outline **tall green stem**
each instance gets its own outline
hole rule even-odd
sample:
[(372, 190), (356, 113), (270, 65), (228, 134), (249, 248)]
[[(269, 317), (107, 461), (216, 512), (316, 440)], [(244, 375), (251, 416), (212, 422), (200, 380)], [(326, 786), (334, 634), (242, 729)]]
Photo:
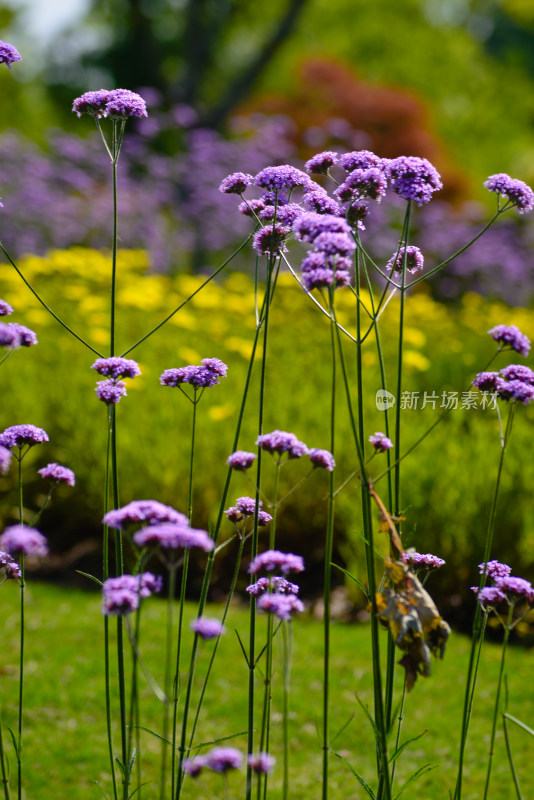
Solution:
[(4, 800), (10, 800), (10, 794), (8, 774), (5, 757), (5, 753), (4, 749), (2, 727), (3, 729), (3, 724), (1, 712), (0, 708), (0, 765), (4, 795)]
[[(170, 701), (171, 695), (171, 665), (173, 630), (173, 607), (176, 584), (176, 572), (177, 568), (175, 563), (170, 565), (167, 598), (167, 613), (166, 636), (164, 680), (164, 693), (165, 697), (163, 715), (162, 745), (161, 756), (160, 781), (160, 800), (164, 800), (166, 791), (167, 755), (168, 744)], [(171, 776), (171, 787), (174, 782), (174, 775)]]
[[(479, 602), (476, 605), (465, 689), (461, 732), (457, 779), (455, 789), (454, 800), (461, 800), (464, 760), (465, 750), (478, 671), (479, 659), (476, 652), (480, 653), (481, 637), (485, 628), (483, 624), (483, 614)], [(487, 564), (490, 558), (495, 526), (495, 517), (506, 448), (511, 435), (515, 406), (512, 402), (509, 411), (505, 433), (501, 445), (501, 450), (498, 467), (496, 481), (489, 518), (484, 551), (483, 562)], [(485, 586), (486, 574), (485, 569), (480, 576), (479, 591)]]
[(494, 748), (498, 715), (502, 683), (504, 672), (506, 651), (510, 633), (514, 607), (512, 603), (509, 608), (505, 628), (497, 687), (490, 740), (490, 745), (487, 772), (483, 800), (487, 800), (490, 782), (491, 772), (494, 752)]

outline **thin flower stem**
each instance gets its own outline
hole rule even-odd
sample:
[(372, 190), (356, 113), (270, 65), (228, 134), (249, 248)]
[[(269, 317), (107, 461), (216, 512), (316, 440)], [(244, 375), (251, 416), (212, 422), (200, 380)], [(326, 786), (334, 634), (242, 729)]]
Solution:
[[(458, 764), (458, 770), (454, 796), (454, 800), (461, 800), (464, 760), (465, 750), (478, 671), (477, 649), (480, 645), (480, 639), (483, 628), (481, 606), (477, 602), (474, 617), (472, 638), (466, 679)], [(489, 518), (484, 551), (483, 561), (486, 565), (490, 559), (491, 550), (493, 539), (497, 504), (506, 448), (511, 435), (515, 406), (511, 403), (509, 410), (504, 441), (502, 445), (498, 467), (496, 481)], [(485, 586), (486, 576), (485, 568), (480, 576), (479, 591)]]
[[(138, 672), (139, 652), (139, 640), (141, 613), (142, 605), (140, 601), (135, 614), (135, 626), (132, 636), (132, 657), (130, 699), (130, 704), (128, 730), (128, 745), (127, 749), (130, 758), (133, 751), (133, 738), (135, 730), (136, 744), (136, 767), (138, 780), (137, 782), (136, 793), (138, 800), (140, 800), (142, 788), (140, 777), (141, 773), (140, 768), (140, 749), (139, 708)], [(129, 773), (129, 778), (131, 781), (131, 776)]]
[(30, 526), (34, 526), (37, 524), (41, 517), (48, 504), (57, 485), (57, 482), (52, 484), (42, 504), (40, 509), (34, 516), (30, 522)]
[(10, 800), (10, 794), (9, 781), (4, 749), (2, 728), (3, 724), (1, 712), (1, 707), (0, 709), (0, 766), (2, 778), (2, 782), (4, 795), (4, 800)]
[[(21, 552), (19, 562), (21, 573), (19, 582), (20, 590), (20, 636), (19, 659), (19, 679), (18, 712), (17, 764), (17, 792), (18, 800), (22, 800), (22, 724), (23, 702), (24, 672), (24, 660), (25, 628), (24, 605), (25, 576), (24, 561), (24, 553)], [(21, 462), (19, 460), (19, 483), (20, 481), (20, 466)]]
[[(169, 722), (170, 701), (171, 693), (171, 664), (173, 633), (173, 606), (176, 583), (176, 564), (172, 563), (169, 570), (169, 574), (167, 598), (167, 612), (166, 635), (164, 682), (164, 691), (165, 697), (163, 713), (162, 745), (161, 756), (160, 779), (160, 800), (165, 800), (166, 788), (167, 758)], [(171, 775), (171, 788), (174, 784), (174, 774)]]
[[(272, 300), (272, 280), (276, 259), (272, 256), (268, 261), (265, 291), (263, 322), (263, 337), (258, 406), (258, 436), (263, 435), (263, 428), (266, 376), (267, 350), (269, 326), (269, 313)], [(248, 724), (247, 753), (254, 753), (254, 710), (256, 658), (255, 654), (256, 642), (256, 598), (251, 593), (250, 600), (249, 652), (248, 709)], [(254, 526), (252, 531), (251, 560), (256, 557), (258, 550), (258, 518), (262, 469), (262, 450), (258, 444), (256, 480)], [(252, 768), (247, 763), (246, 792), (246, 800), (251, 800), (252, 788)]]
[(502, 684), (504, 672), (506, 652), (510, 633), (514, 607), (513, 603), (510, 604), (506, 622), (502, 648), (500, 665), (495, 702), (490, 739), (490, 743), (488, 765), (483, 800), (487, 800), (489, 789), (493, 759), (497, 722)]
[[(403, 349), (404, 329), (404, 319), (406, 290), (407, 250), (408, 246), (411, 211), (411, 201), (408, 201), (403, 229), (404, 254), (402, 267), (399, 318), (398, 351), (397, 372), (397, 399), (395, 419), (395, 452), (400, 454), (401, 432), (401, 414), (400, 416), (401, 405), (400, 400), (402, 388)], [(396, 516), (400, 516), (401, 512), (400, 487), (400, 462), (397, 462), (394, 471), (394, 512)]]
[(283, 682), (283, 721), (282, 725), (283, 743), (283, 777), (282, 800), (288, 800), (289, 792), (289, 704), (290, 682), (291, 662), (292, 640), (292, 621), (283, 621), (282, 628), (282, 645), (283, 649), (282, 656)]
[[(328, 769), (330, 750), (329, 712), (330, 666), (331, 581), (331, 568), (333, 549), (334, 519), (335, 500), (334, 483), (334, 469), (330, 473), (327, 525), (325, 543), (324, 574), (323, 627), (323, 714), (322, 737), (322, 800), (328, 800), (328, 784), (329, 778)], [(336, 343), (334, 323), (332, 321), (330, 326), (331, 342), (331, 354), (332, 364), (330, 410), (330, 450), (333, 456), (335, 451), (336, 393), (337, 372), (336, 367)], [(330, 288), (330, 309), (333, 317), (334, 295), (334, 289)]]
[(49, 314), (64, 328), (82, 344), (99, 357), (102, 357), (102, 354), (76, 333), (56, 314), (52, 310), (44, 301), (25, 277), (5, 248), (0, 241), (0, 249), (4, 254), (10, 263), (27, 287)]
[(514, 764), (512, 750), (508, 732), (507, 719), (506, 713), (503, 713), (503, 728), (507, 753), (508, 758), (513, 781), (517, 797), (517, 800), (523, 800), (523, 797), (520, 788), (517, 772)]
[[(397, 730), (395, 744), (395, 752), (397, 752), (400, 744), (400, 740), (402, 725), (404, 718), (404, 708), (406, 696), (406, 680), (404, 680), (400, 706), (399, 711)], [(391, 777), (391, 782), (393, 786), (396, 767), (398, 759), (395, 759), (392, 764)]]
[(0, 364), (1, 366), (14, 351), (16, 349), (15, 347), (11, 347), (6, 354), (0, 361)]
[(138, 340), (130, 347), (121, 354), (121, 357), (126, 356), (157, 331), (163, 326), (188, 303), (209, 283), (234, 259), (249, 242), (252, 237), (253, 233), (250, 233), (247, 237), (233, 253), (189, 296), (181, 303), (156, 326)]

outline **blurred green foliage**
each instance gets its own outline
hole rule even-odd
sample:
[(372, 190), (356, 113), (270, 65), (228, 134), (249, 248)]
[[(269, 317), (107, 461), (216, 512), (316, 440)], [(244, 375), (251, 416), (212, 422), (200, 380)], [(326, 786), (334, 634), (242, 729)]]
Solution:
[[(229, 365), (228, 377), (205, 393), (200, 403), (195, 464), (194, 523), (202, 527), (214, 522), (219, 506), (255, 327), (253, 281), (234, 272), (220, 282), (207, 285), (171, 321), (129, 355), (139, 361), (143, 376), (128, 382), (128, 395), (118, 406), (120, 503), (150, 497), (186, 510), (191, 420), (191, 405), (180, 391), (159, 386), (162, 371), (217, 356)], [(76, 470), (76, 490), (61, 489), (41, 521), (56, 553), (69, 553), (79, 540), (99, 540), (103, 501), (107, 422), (106, 407), (93, 395), (97, 375), (89, 369), (95, 356), (54, 323), (8, 265), (2, 268), (3, 295), (16, 309), (15, 319), (38, 331), (39, 346), (14, 352), (2, 367), (5, 388), (0, 426), (31, 422), (48, 430), (51, 444), (34, 448), (24, 462), (26, 508), (36, 508), (46, 490), (34, 471), (52, 460)], [(451, 567), (433, 578), (436, 588), (454, 604), (467, 595), (482, 553), (499, 452), (499, 430), (495, 410), (453, 410), (403, 463), (402, 494), (406, 518), (404, 533), (407, 543), (445, 558)], [(291, 430), (310, 447), (328, 448), (331, 369), (329, 324), (288, 273), (279, 277), (271, 318), (264, 430)], [(406, 391), (441, 395), (443, 391), (468, 391), (473, 375), (485, 367), (496, 347), (486, 332), (494, 323), (515, 323), (528, 334), (534, 333), (530, 312), (468, 294), (459, 308), (448, 309), (421, 291), (408, 298), (404, 382)], [(77, 249), (53, 252), (47, 258), (29, 257), (20, 266), (52, 308), (104, 355), (108, 352), (109, 259), (106, 254)], [(511, 564), (514, 574), (528, 572), (534, 563), (534, 513), (531, 505), (533, 408), (520, 406), (506, 461), (498, 513), (494, 555)], [(121, 253), (118, 290), (118, 353), (127, 349), (201, 285), (201, 276), (146, 276), (146, 255), (140, 251)], [(326, 514), (327, 474), (317, 469), (281, 507), (278, 531), (279, 547), (304, 553), (308, 561), (309, 591), (320, 573)], [(356, 478), (338, 496), (335, 557), (362, 578), (363, 568), (358, 483)], [(336, 482), (339, 486), (357, 469), (343, 387), (338, 377)], [(384, 416), (375, 406), (375, 392), (380, 386), (376, 350), (370, 335), (364, 353), (367, 432), (384, 429)], [(442, 412), (438, 407), (402, 411), (402, 453), (417, 441)], [(380, 331), (387, 364), (395, 365), (398, 307), (392, 300), (381, 320)], [(252, 451), (257, 433), (257, 373), (255, 369), (239, 447)], [(4, 524), (16, 519), (15, 471), (1, 480)], [(350, 292), (339, 291), (336, 298), (340, 322), (354, 331), (354, 299)], [(303, 461), (291, 461), (282, 471), (282, 496), (309, 470)], [(227, 506), (238, 496), (254, 493), (252, 482), (244, 474), (234, 474)], [(385, 456), (376, 456), (369, 467), (373, 477), (385, 470)], [(345, 349), (351, 373), (355, 375), (355, 352), (347, 340)], [(496, 366), (523, 359), (502, 353)], [(387, 500), (386, 479), (377, 482), (377, 491)], [(266, 461), (266, 497), (273, 469)], [(232, 534), (231, 524), (223, 523), (223, 538)], [(62, 567), (85, 569), (83, 560)], [(393, 367), (388, 368), (388, 386), (393, 388)], [(387, 549), (385, 536), (378, 537), (378, 548)]]

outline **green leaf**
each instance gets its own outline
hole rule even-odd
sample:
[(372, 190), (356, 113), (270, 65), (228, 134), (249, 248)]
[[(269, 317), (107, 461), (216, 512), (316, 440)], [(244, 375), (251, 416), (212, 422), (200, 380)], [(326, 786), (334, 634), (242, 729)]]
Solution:
[(193, 749), (200, 748), (208, 746), (224, 741), (235, 738), (241, 736), (245, 735), (249, 732), (246, 730), (236, 733), (223, 737), (217, 738), (217, 739), (197, 744), (195, 744)]
[(129, 800), (142, 788), (145, 786), (147, 786), (150, 784), (150, 780), (146, 782), (141, 784), (135, 788), (133, 792), (129, 795)]
[(354, 768), (341, 754), (335, 753), (334, 755), (347, 764), (347, 765), (365, 791), (372, 800), (376, 800), (376, 796), (371, 788), (364, 779)]
[(519, 720), (507, 713), (506, 712), (503, 716), (524, 730), (532, 736), (534, 736), (534, 731), (525, 724)]
[(102, 587), (103, 583), (103, 582), (98, 579), (98, 578), (80, 570), (75, 570), (77, 573), (91, 580), (101, 587)]
[(131, 728), (136, 728), (143, 731), (148, 733), (169, 745), (172, 745), (172, 742), (167, 739), (163, 737), (159, 734), (141, 725), (132, 725)]
[(126, 772), (125, 767), (123, 763), (118, 756), (115, 756), (115, 761), (120, 769), (123, 780), (124, 781), (126, 781)]
[(346, 570), (340, 566), (336, 564), (331, 562), (331, 565), (343, 573), (348, 577), (354, 582), (356, 583), (361, 590), (369, 602), (369, 594), (364, 586), (359, 580)]
[(100, 790), (105, 800), (109, 800), (109, 796), (108, 795), (105, 791), (101, 785), (98, 781), (94, 780), (93, 782)]
[(405, 748), (413, 742), (416, 741), (426, 734), (429, 731), (426, 729), (421, 733), (411, 738), (402, 743), (392, 755), (389, 759), (389, 763), (396, 761)]
[(7, 727), (8, 732), (9, 731), (15, 751), (15, 753), (17, 757), (17, 759), (20, 759), (19, 749), (18, 738), (10, 727)]
[(250, 670), (250, 663), (248, 657), (241, 639), (237, 629), (234, 629), (235, 632), (243, 654), (248, 667)]
[(355, 714), (352, 714), (349, 718), (346, 723), (345, 722), (336, 734), (335, 734), (331, 740), (331, 743), (334, 744), (335, 742), (339, 737), (351, 723), (355, 716)]
[[(263, 654), (266, 650), (268, 645), (266, 643), (260, 652), (255, 661), (255, 665), (256, 667)], [(280, 621), (277, 627), (274, 631), (271, 638), (271, 643), (274, 639), (274, 638), (280, 629), (281, 625), (282, 625), (282, 621)]]
[(356, 693), (356, 699), (358, 703), (364, 712), (370, 722), (373, 729), (375, 735), (375, 739), (377, 743), (380, 741), (380, 736), (379, 731), (374, 720), (366, 706), (365, 706)]
[(421, 767), (401, 786), (400, 790), (394, 798), (396, 800), (402, 795), (406, 788), (419, 777), (424, 774), (436, 768), (438, 765), (430, 763)]

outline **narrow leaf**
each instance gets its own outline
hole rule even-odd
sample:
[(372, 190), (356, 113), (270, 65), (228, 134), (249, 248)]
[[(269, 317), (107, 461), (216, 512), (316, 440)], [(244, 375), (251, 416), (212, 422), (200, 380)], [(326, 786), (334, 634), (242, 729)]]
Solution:
[(146, 781), (148, 782), (143, 783), (136, 787), (133, 791), (129, 796), (129, 800), (142, 788), (150, 784), (150, 781)]
[(506, 719), (506, 713), (503, 716), (503, 725), (505, 740), (506, 748), (508, 759), (516, 793), (518, 800), (523, 800), (521, 792), (517, 773), (513, 759), (512, 749), (510, 743)]
[(354, 582), (356, 583), (363, 593), (365, 597), (369, 600), (369, 596), (367, 591), (363, 584), (355, 577), (349, 572), (340, 566), (332, 562), (331, 561), (331, 565), (343, 573), (348, 577)]
[(436, 768), (438, 765), (430, 763), (421, 767), (401, 786), (400, 790), (393, 800), (397, 800), (403, 793), (407, 787), (419, 777), (424, 774)]
[(103, 582), (98, 579), (98, 578), (80, 570), (75, 570), (77, 573), (91, 580), (101, 587), (102, 587), (103, 583)]
[(119, 767), (124, 782), (125, 780), (126, 782), (126, 774), (125, 767), (123, 763), (118, 756), (115, 756), (115, 761)]
[(373, 728), (375, 736), (376, 742), (379, 742), (380, 738), (379, 732), (374, 720), (371, 715), (369, 711), (357, 695), (356, 694), (356, 699), (358, 703), (364, 712), (371, 724)]
[[(263, 654), (266, 650), (268, 645), (267, 642), (261, 650), (255, 661), (255, 665), (256, 667)], [(274, 630), (272, 635), (271, 642), (274, 641), (274, 638), (280, 629), (281, 625), (282, 625), (282, 621), (280, 621), (278, 625), (275, 630)]]
[(208, 746), (224, 741), (235, 738), (241, 736), (245, 735), (249, 732), (247, 730), (236, 733), (223, 737), (217, 738), (217, 739), (197, 744), (194, 745), (194, 748), (200, 748)]
[(100, 790), (105, 800), (109, 800), (109, 797), (105, 791), (102, 786), (98, 781), (94, 780), (93, 782)]
[(250, 663), (248, 657), (241, 639), (237, 629), (234, 629), (244, 657), (248, 667), (250, 670)]
[(10, 727), (7, 727), (8, 732), (9, 731), (13, 744), (17, 758), (18, 760), (19, 758), (19, 750), (18, 739), (13, 731)]
[(376, 800), (376, 796), (371, 788), (365, 780), (343, 756), (337, 753), (333, 754), (348, 765), (349, 768), (367, 794), (372, 800)]
[(347, 721), (339, 730), (333, 737), (331, 740), (332, 744), (336, 743), (335, 742), (341, 735), (350, 724), (354, 718), (356, 714), (352, 714)]
[(534, 731), (525, 724), (519, 720), (507, 713), (503, 714), (503, 716), (511, 721), (524, 730), (532, 736), (534, 736)]
[(136, 728), (143, 731), (148, 733), (169, 745), (172, 745), (172, 742), (167, 739), (163, 737), (159, 734), (146, 727), (139, 725), (132, 725), (131, 728)]
[(392, 755), (389, 759), (389, 763), (396, 761), (405, 748), (413, 742), (416, 741), (426, 734), (429, 731), (426, 729), (421, 733), (411, 738), (402, 743)]

